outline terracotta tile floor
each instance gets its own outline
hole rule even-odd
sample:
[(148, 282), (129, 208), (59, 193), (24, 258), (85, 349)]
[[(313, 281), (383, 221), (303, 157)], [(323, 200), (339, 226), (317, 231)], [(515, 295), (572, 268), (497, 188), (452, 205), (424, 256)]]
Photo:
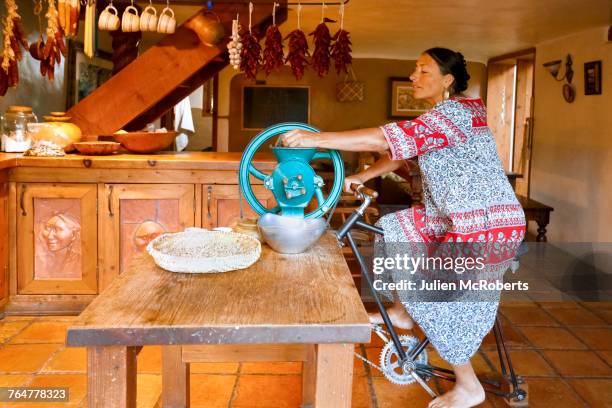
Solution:
[[(612, 407), (612, 325), (609, 318), (612, 314), (612, 303), (537, 302), (519, 301), (504, 303), (501, 308), (501, 317), (517, 372), (523, 375), (529, 387), (530, 407)], [(52, 405), (59, 407), (86, 407), (86, 355), (84, 349), (67, 348), (63, 345), (65, 331), (74, 317), (9, 317), (0, 320), (0, 386), (69, 386), (71, 399), (69, 403)], [(254, 407), (300, 407), (302, 363), (199, 363), (191, 365), (191, 398), (193, 407)], [(355, 358), (355, 375), (353, 385), (353, 407), (368, 408), (425, 407), (430, 398), (418, 385), (397, 386), (390, 383), (378, 372)], [(161, 351), (159, 346), (148, 346), (141, 351), (138, 362), (138, 407), (156, 407), (161, 391)], [(493, 338), (488, 336), (472, 361), (477, 372), (485, 373), (499, 370)], [(357, 346), (356, 351), (377, 361), (382, 344), (375, 337), (371, 343)], [(482, 407), (501, 407), (506, 406), (499, 397), (488, 396)], [(431, 380), (431, 386), (439, 392), (449, 388), (449, 383)], [(446, 366), (433, 349), (429, 349), (429, 360), (442, 366)], [(36, 406), (31, 403), (12, 406)]]

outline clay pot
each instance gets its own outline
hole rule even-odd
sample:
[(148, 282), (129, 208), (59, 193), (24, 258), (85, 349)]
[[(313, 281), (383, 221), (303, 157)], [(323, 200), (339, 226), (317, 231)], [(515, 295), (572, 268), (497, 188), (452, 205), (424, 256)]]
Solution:
[(185, 26), (195, 32), (202, 43), (209, 46), (214, 46), (222, 42), (225, 37), (225, 30), (223, 25), (220, 20), (219, 16), (215, 13), (211, 11), (204, 11), (185, 23)]

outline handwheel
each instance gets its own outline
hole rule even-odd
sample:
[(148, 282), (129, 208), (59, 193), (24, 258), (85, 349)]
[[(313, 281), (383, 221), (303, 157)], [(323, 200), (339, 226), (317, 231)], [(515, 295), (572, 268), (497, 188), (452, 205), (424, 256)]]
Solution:
[[(300, 216), (308, 219), (321, 217), (334, 206), (341, 195), (344, 177), (344, 166), (340, 153), (336, 150), (317, 151), (313, 148), (301, 148), (273, 147), (272, 149), (279, 163), (270, 176), (255, 168), (252, 162), (254, 155), (262, 145), (274, 137), (296, 129), (300, 129), (313, 132), (320, 132), (315, 127), (300, 123), (282, 123), (267, 128), (253, 138), (243, 153), (239, 169), (239, 182), (241, 190), (245, 198), (254, 211), (260, 215), (267, 213), (279, 213), (290, 216)], [(334, 182), (329, 195), (325, 197), (322, 189), (323, 185), (323, 179), (317, 175), (309, 162), (319, 159), (331, 159), (334, 169)], [(250, 181), (250, 175), (263, 181), (265, 187), (272, 190), (278, 205), (270, 209), (261, 204), (254, 194)], [(304, 210), (314, 195), (319, 205), (314, 211), (304, 214)]]

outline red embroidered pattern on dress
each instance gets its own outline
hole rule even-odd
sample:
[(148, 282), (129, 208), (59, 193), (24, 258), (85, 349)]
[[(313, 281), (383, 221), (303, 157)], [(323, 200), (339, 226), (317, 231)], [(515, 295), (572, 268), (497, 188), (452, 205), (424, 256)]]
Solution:
[(483, 102), (480, 98), (468, 99), (470, 98), (457, 98), (457, 101), (468, 108), (472, 114), (472, 126), (476, 128), (477, 127), (483, 127), (487, 126), (487, 119), (486, 108)]

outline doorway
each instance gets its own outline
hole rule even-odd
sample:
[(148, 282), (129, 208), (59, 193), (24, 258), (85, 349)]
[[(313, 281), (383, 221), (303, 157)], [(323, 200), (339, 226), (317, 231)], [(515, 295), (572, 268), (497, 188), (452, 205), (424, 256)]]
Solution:
[(534, 81), (535, 48), (513, 53), (491, 58), (487, 65), (487, 102), (488, 122), (496, 141), (498, 152), (506, 172), (510, 177), (515, 178), (515, 193), (529, 198), (531, 153), (533, 143)]

